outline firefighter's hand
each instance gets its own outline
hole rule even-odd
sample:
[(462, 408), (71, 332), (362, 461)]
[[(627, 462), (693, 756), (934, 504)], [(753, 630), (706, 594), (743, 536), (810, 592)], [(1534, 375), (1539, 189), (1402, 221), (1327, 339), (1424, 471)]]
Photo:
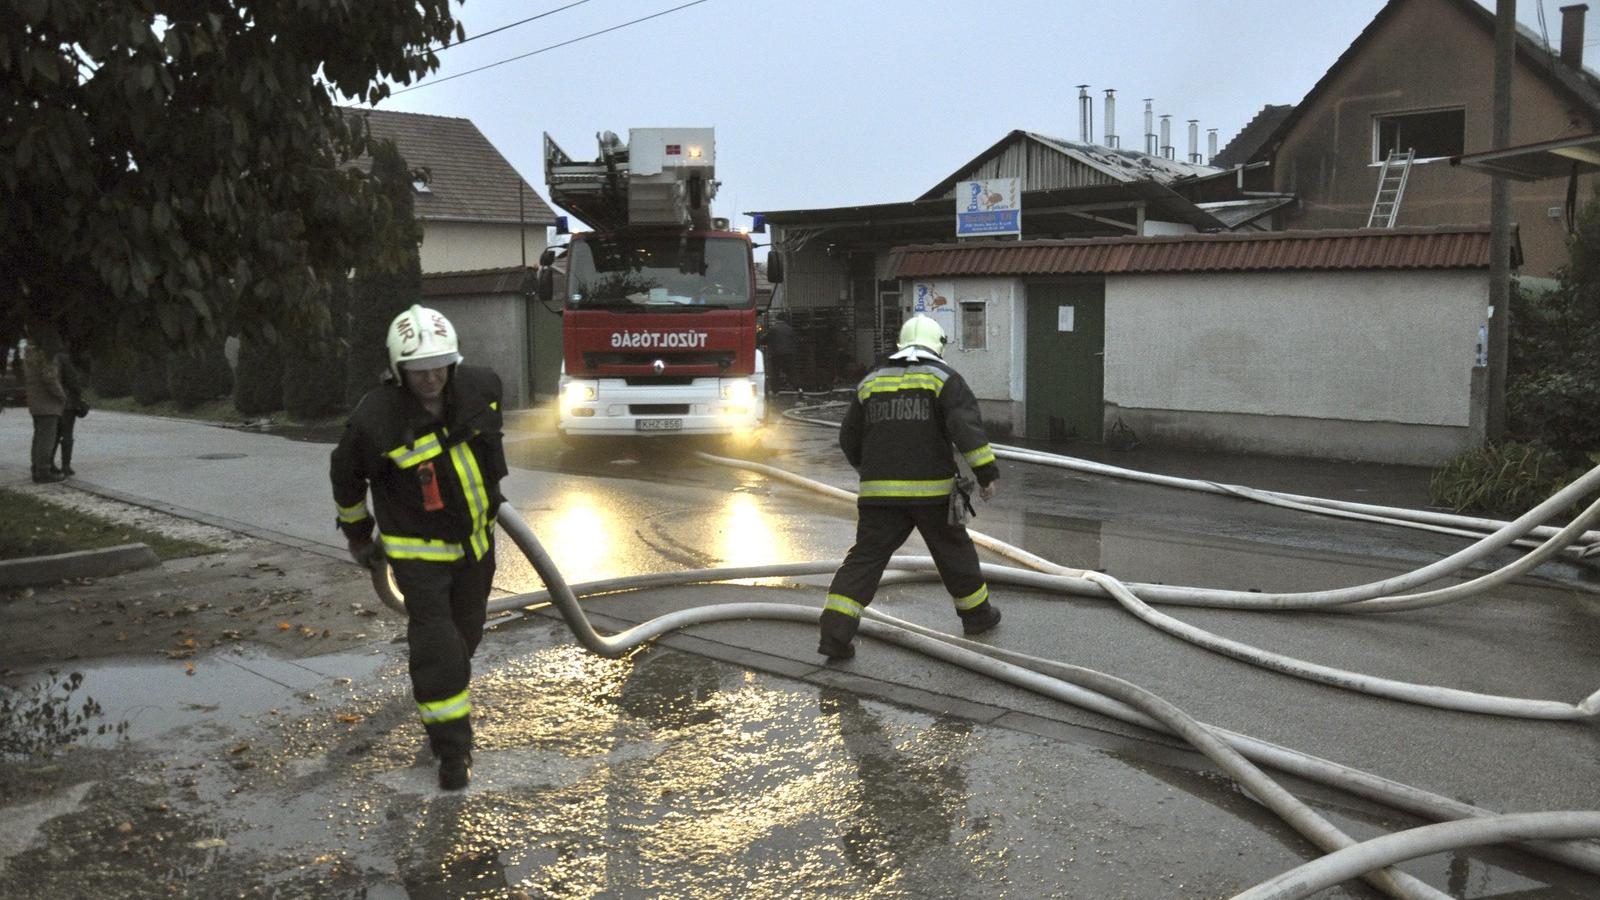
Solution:
[(980, 487), (979, 491), (979, 495), (982, 500), (986, 502), (992, 500), (996, 493), (996, 486), (997, 482), (993, 481)]
[(350, 555), (354, 561), (366, 568), (372, 568), (382, 557), (381, 551), (371, 537), (349, 538), (347, 542)]

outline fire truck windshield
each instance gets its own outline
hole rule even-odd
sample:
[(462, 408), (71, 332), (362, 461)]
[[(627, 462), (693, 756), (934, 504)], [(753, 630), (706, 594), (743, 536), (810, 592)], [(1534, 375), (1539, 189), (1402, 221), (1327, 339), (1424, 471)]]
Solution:
[(566, 301), (567, 309), (698, 310), (712, 308), (751, 308), (753, 301), (748, 242), (732, 237), (684, 238), (676, 235), (648, 236), (586, 235), (572, 244), (568, 262), (568, 289)]

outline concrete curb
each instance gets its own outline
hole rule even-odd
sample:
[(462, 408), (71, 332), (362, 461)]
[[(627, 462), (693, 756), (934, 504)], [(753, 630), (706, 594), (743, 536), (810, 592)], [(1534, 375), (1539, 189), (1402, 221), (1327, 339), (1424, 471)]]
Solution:
[(0, 560), (0, 588), (19, 587), (57, 583), (71, 578), (102, 577), (160, 565), (160, 560), (148, 544), (134, 543), (101, 549), (77, 551), (47, 556)]

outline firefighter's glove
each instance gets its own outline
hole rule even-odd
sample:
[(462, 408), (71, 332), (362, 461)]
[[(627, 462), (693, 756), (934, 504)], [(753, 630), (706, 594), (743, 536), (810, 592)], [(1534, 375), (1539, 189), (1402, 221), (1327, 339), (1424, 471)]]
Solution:
[(365, 568), (373, 568), (380, 564), (384, 557), (381, 546), (370, 537), (348, 538), (348, 549), (353, 560)]

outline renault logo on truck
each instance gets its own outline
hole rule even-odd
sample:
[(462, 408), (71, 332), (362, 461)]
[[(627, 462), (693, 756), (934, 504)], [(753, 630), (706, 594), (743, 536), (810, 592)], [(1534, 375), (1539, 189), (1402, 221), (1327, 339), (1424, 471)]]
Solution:
[(611, 335), (611, 348), (660, 349), (690, 349), (705, 348), (708, 343), (709, 333), (702, 331), (618, 331)]
[(656, 375), (660, 375), (664, 373), (666, 366), (664, 360), (660, 359), (653, 360), (652, 369)]

